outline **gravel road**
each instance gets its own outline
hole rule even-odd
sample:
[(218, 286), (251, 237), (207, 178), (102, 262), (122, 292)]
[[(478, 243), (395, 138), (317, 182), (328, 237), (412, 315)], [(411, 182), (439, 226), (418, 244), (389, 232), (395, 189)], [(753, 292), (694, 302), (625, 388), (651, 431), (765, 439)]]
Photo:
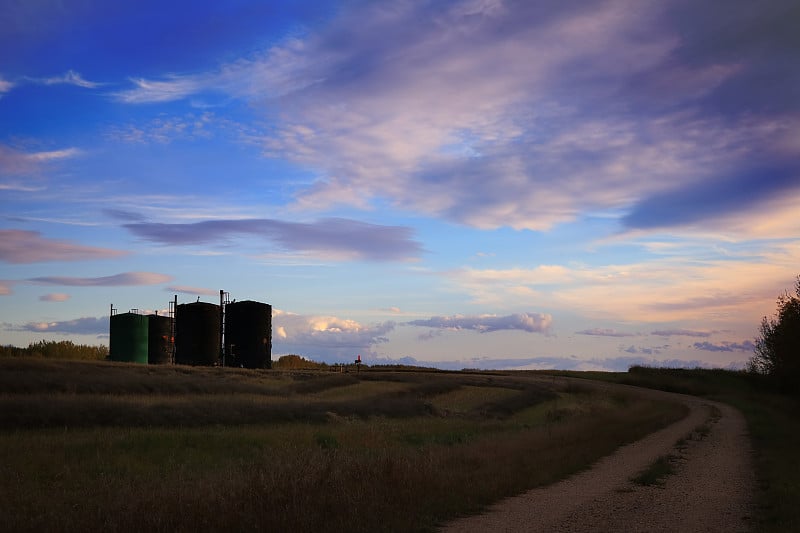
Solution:
[[(441, 531), (449, 533), (464, 532), (742, 532), (750, 530), (755, 482), (749, 439), (744, 417), (732, 407), (695, 397), (641, 389), (643, 396), (681, 401), (691, 408), (687, 417), (634, 443), (625, 446), (597, 462), (591, 469), (549, 486), (535, 489), (495, 504), (484, 514), (460, 519), (446, 525)], [(640, 486), (630, 480), (660, 457), (671, 454), (676, 456), (674, 474), (664, 478), (662, 486)], [(711, 429), (704, 437), (694, 430), (704, 425)], [(680, 438), (686, 443), (676, 446)]]

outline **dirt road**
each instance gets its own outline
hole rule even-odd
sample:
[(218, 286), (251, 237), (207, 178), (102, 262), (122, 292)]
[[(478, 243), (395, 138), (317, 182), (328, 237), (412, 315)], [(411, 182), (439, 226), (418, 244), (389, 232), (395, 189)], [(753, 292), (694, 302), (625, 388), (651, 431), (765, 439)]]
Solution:
[[(749, 440), (744, 419), (739, 412), (729, 406), (693, 397), (643, 389), (642, 394), (654, 398), (670, 398), (683, 402), (691, 408), (686, 418), (641, 440), (621, 448), (586, 471), (565, 480), (497, 503), (484, 514), (455, 521), (442, 528), (444, 532), (742, 532), (750, 530), (755, 482)], [(665, 478), (662, 486), (640, 486), (630, 480), (660, 457), (673, 454), (677, 456), (674, 474)], [(704, 436), (696, 431), (702, 425), (709, 429)], [(681, 438), (682, 447), (675, 447)]]

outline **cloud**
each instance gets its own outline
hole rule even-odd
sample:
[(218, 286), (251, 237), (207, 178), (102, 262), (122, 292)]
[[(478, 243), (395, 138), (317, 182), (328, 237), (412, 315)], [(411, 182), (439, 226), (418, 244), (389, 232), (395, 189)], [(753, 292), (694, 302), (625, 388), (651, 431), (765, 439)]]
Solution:
[[(627, 214), (622, 221), (625, 228), (648, 230), (692, 224), (747, 211), (748, 217), (730, 231), (747, 232), (751, 216), (763, 217), (763, 205), (791, 186), (800, 147), (791, 143), (800, 107), (794, 103), (800, 76), (784, 66), (792, 63), (797, 44), (789, 23), (797, 9), (789, 0), (777, 1), (758, 9), (710, 1), (701, 8), (687, 0), (643, 5), (635, 0), (620, 0), (553, 6), (543, 2), (408, 2), (388, 7), (382, 3), (347, 5), (321, 26), (297, 30), (264, 49), (203, 72), (131, 78), (132, 87), (112, 94), (120, 102), (135, 104), (173, 101), (212, 94), (243, 100), (270, 118), (270, 128), (256, 135), (267, 156), (290, 160), (320, 177), (296, 196), (298, 208), (325, 210), (341, 204), (371, 209), (386, 202), (400, 208), (476, 227), (546, 230), (593, 210)], [(141, 128), (129, 137), (143, 139), (149, 135)], [(736, 183), (755, 194), (737, 194)]]
[(499, 316), (490, 314), (476, 315), (435, 316), (428, 319), (407, 322), (408, 325), (428, 327), (451, 330), (459, 330), (464, 329), (477, 331), (481, 333), (487, 333), (505, 330), (520, 330), (533, 333), (548, 333), (552, 323), (552, 318), (549, 314), (533, 313), (518, 313), (505, 316)]
[(81, 278), (77, 277), (60, 277), (56, 276), (31, 278), (27, 281), (38, 284), (49, 285), (76, 286), (132, 286), (155, 285), (172, 281), (173, 277), (166, 275), (157, 273), (145, 272), (128, 272), (110, 276)]
[(613, 329), (592, 328), (587, 330), (577, 331), (576, 334), (595, 336), (623, 337), (630, 337), (635, 336), (635, 334), (622, 332), (619, 332)]
[(212, 289), (202, 288), (187, 286), (179, 286), (175, 285), (173, 286), (167, 286), (164, 290), (168, 292), (196, 295), (204, 295), (211, 296), (218, 295), (220, 291)]
[(666, 337), (675, 336), (704, 337), (709, 337), (712, 333), (701, 331), (690, 330), (682, 329), (672, 329), (670, 330), (656, 330), (651, 332), (651, 335), (662, 336)]
[[(0, 143), (0, 176), (4, 175), (13, 176), (23, 176), (28, 175), (36, 171), (45, 164), (60, 160), (73, 158), (82, 155), (83, 152), (78, 148), (72, 147), (57, 150), (33, 152), (24, 152), (6, 145)], [(16, 190), (38, 190), (38, 187), (34, 187), (26, 183), (25, 185), (13, 184), (0, 184)]]
[(353, 320), (329, 316), (301, 315), (273, 309), (273, 353), (297, 353), (329, 362), (350, 362), (359, 354), (366, 355), (372, 353), (374, 346), (388, 341), (386, 335), (396, 327), (393, 321), (369, 325), (365, 325)]
[(715, 352), (753, 352), (755, 348), (754, 342), (745, 340), (740, 343), (730, 342), (724, 342), (716, 344), (707, 341), (694, 343), (693, 347), (699, 350)]
[(134, 234), (149, 241), (173, 245), (194, 245), (220, 242), (233, 236), (255, 235), (271, 241), (285, 250), (308, 253), (326, 258), (342, 260), (399, 261), (415, 259), (421, 254), (422, 248), (412, 237), (413, 230), (407, 227), (378, 225), (341, 218), (328, 218), (310, 223), (299, 223), (265, 219), (216, 220), (182, 224), (152, 223), (132, 223), (123, 225)]
[(13, 88), (15, 84), (11, 82), (0, 77), (0, 97), (1, 99), (3, 94), (8, 92)]
[(116, 126), (109, 130), (106, 135), (110, 139), (130, 143), (144, 144), (148, 143), (167, 144), (177, 140), (192, 140), (212, 137), (212, 131), (209, 127), (214, 119), (213, 113), (208, 112), (198, 114), (190, 113), (182, 117), (158, 117), (144, 124), (129, 124), (122, 126)]
[(622, 220), (623, 224), (629, 228), (638, 229), (651, 229), (698, 223), (708, 219), (713, 219), (732, 214), (741, 214), (755, 204), (765, 203), (789, 194), (796, 194), (800, 189), (800, 164), (789, 167), (781, 168), (750, 168), (736, 175), (728, 175), (699, 183), (691, 183), (677, 189), (657, 193), (651, 196), (642, 198)]
[(15, 281), (5, 280), (0, 280), (0, 296), (8, 295), (12, 294), (12, 291), (11, 287), (14, 282)]
[(86, 317), (72, 320), (51, 322), (30, 322), (18, 327), (13, 328), (14, 331), (23, 331), (39, 333), (52, 333), (69, 334), (92, 335), (107, 334), (109, 331), (109, 321), (108, 317), (102, 317), (98, 318), (90, 317)]
[(39, 83), (46, 85), (52, 85), (63, 84), (72, 85), (84, 88), (95, 88), (99, 87), (103, 84), (86, 80), (78, 73), (72, 70), (69, 70), (62, 75), (45, 78), (30, 78), (30, 80)]
[(437, 337), (439, 337), (443, 334), (443, 330), (439, 329), (435, 329), (433, 330), (429, 330), (428, 332), (422, 333), (417, 336), (417, 340), (423, 342), (431, 340)]
[(647, 347), (638, 347), (631, 345), (626, 348), (623, 346), (620, 347), (620, 351), (633, 354), (654, 355), (660, 354), (665, 350), (669, 348), (669, 346)]
[(23, 230), (0, 230), (0, 261), (18, 264), (55, 261), (79, 261), (117, 258), (128, 254), (128, 252), (103, 248), (86, 246), (63, 240), (46, 239), (39, 232)]
[(565, 266), (551, 269), (557, 276), (542, 276), (541, 267), (526, 269), (461, 269), (441, 272), (443, 282), (471, 297), (474, 304), (495, 307), (521, 301), (546, 301), (549, 308), (575, 311), (592, 320), (613, 320), (658, 323), (703, 321), (711, 332), (716, 324), (723, 327), (731, 321), (757, 323), (761, 317), (772, 312), (776, 295), (792, 284), (800, 261), (800, 244), (793, 242), (766, 242), (741, 255), (734, 257), (694, 257), (656, 258), (634, 263)]
[(66, 301), (70, 299), (70, 295), (65, 293), (52, 293), (41, 296), (38, 300), (48, 302), (62, 302)]

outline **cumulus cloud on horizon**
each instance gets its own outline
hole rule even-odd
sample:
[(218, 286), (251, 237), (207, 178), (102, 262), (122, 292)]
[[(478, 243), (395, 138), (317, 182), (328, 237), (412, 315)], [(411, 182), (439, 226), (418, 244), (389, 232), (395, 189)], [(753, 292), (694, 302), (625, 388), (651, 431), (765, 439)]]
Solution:
[(391, 321), (374, 324), (362, 324), (354, 320), (330, 316), (304, 315), (273, 309), (273, 352), (277, 354), (284, 353), (295, 353), (327, 362), (350, 362), (358, 355), (367, 355), (372, 354), (376, 345), (388, 342), (387, 334), (394, 330), (396, 324)]

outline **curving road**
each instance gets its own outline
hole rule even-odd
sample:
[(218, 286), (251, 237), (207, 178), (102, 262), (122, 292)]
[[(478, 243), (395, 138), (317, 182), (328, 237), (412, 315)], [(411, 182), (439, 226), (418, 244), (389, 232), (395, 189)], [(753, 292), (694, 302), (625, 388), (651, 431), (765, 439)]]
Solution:
[[(446, 525), (441, 531), (450, 533), (465, 532), (745, 532), (750, 530), (755, 481), (750, 444), (745, 421), (742, 415), (730, 406), (690, 396), (640, 389), (643, 396), (681, 401), (691, 408), (687, 417), (634, 443), (625, 446), (596, 463), (591, 469), (549, 486), (535, 489), (495, 504), (484, 514), (460, 519)], [(660, 457), (668, 454), (677, 454), (676, 472), (664, 480), (663, 486), (639, 486), (629, 480)], [(679, 450), (675, 443), (703, 425), (710, 427), (710, 433), (701, 439), (697, 434)]]

